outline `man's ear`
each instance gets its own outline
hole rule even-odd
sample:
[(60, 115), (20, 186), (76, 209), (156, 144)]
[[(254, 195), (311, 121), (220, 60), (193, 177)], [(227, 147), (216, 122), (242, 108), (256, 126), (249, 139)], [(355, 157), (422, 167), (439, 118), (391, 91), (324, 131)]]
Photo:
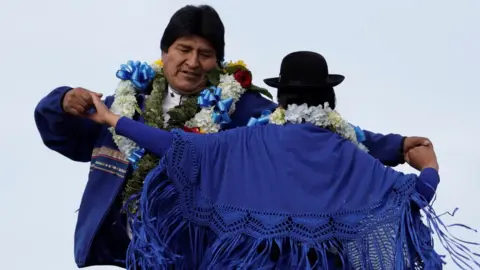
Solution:
[(163, 62), (165, 62), (166, 58), (168, 58), (168, 52), (164, 51), (162, 51), (161, 57)]

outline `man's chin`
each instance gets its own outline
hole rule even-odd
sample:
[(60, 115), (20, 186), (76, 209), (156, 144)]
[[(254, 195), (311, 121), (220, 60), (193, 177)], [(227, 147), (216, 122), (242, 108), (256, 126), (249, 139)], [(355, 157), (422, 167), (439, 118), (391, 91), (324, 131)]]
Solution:
[(205, 88), (204, 83), (198, 83), (194, 84), (189, 82), (189, 83), (180, 84), (177, 86), (172, 86), (172, 88), (173, 88), (181, 94), (189, 95), (190, 94), (195, 94), (199, 92)]

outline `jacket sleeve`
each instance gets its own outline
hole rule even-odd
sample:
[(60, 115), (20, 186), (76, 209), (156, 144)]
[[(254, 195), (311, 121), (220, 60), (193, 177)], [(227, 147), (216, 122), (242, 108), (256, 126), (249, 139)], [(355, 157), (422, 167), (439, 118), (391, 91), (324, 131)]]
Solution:
[(385, 165), (394, 167), (405, 162), (403, 154), (403, 146), (405, 137), (397, 134), (389, 134), (385, 135), (376, 133), (366, 130), (364, 130), (365, 136), (365, 140), (363, 143), (369, 150), (370, 155), (379, 160)]
[[(44, 144), (50, 149), (59, 153), (72, 160), (82, 162), (89, 162), (91, 158), (92, 150), (101, 130), (102, 126), (88, 119), (72, 116), (64, 112), (62, 105), (63, 99), (66, 93), (73, 88), (64, 86), (55, 89), (39, 102), (35, 109), (34, 116), (36, 125)], [(114, 97), (107, 97), (107, 101), (112, 98)]]

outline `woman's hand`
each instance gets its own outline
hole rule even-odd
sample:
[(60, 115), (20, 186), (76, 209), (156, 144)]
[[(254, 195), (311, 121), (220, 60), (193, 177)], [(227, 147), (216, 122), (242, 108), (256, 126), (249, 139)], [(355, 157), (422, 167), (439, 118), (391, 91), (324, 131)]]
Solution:
[(438, 171), (439, 167), (438, 162), (431, 142), (428, 146), (418, 146), (411, 149), (407, 152), (406, 157), (406, 161), (413, 167), (419, 169), (417, 170), (422, 170), (426, 168), (432, 168)]
[(409, 151), (417, 147), (424, 146), (430, 146), (431, 144), (430, 140), (428, 138), (420, 137), (406, 137), (404, 141), (403, 148), (403, 152), (404, 160), (412, 167), (418, 170), (421, 170), (421, 168), (416, 166), (409, 162), (408, 155)]
[(107, 106), (103, 103), (99, 96), (92, 94), (92, 98), (96, 111), (93, 113), (88, 115), (88, 118), (98, 123), (108, 125), (112, 127), (115, 127), (117, 123), (120, 118), (120, 116), (116, 115), (109, 110)]

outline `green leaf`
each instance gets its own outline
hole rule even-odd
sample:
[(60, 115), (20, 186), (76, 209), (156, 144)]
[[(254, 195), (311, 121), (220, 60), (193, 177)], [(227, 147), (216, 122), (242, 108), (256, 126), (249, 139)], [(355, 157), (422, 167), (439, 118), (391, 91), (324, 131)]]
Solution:
[(267, 89), (256, 86), (252, 84), (249, 89), (253, 91), (259, 92), (261, 94), (267, 97), (268, 97), (273, 100), (273, 96), (272, 95)]
[(219, 80), (221, 71), (220, 69), (215, 69), (207, 73), (207, 77), (209, 83), (213, 85), (217, 85), (219, 84)]

